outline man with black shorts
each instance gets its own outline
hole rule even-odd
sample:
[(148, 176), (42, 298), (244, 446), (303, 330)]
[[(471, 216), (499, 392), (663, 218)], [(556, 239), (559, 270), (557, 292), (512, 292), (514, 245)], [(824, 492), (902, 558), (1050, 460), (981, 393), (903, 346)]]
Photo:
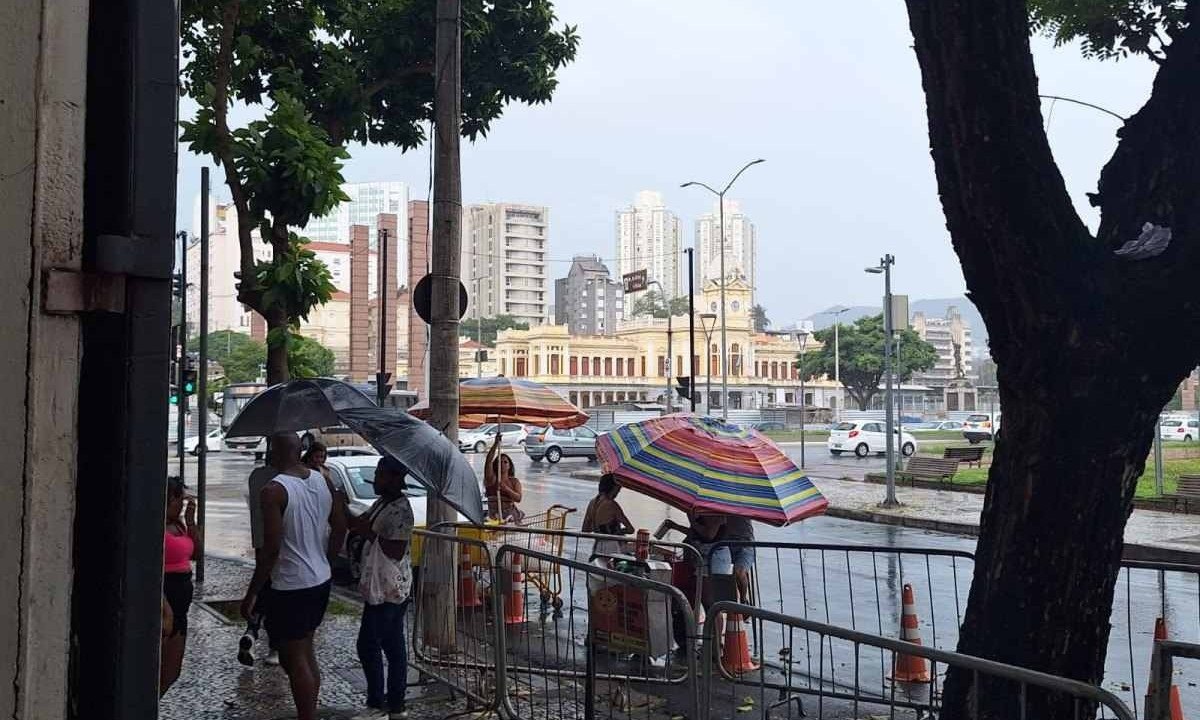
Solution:
[(333, 487), (321, 473), (305, 466), (300, 459), (300, 441), (293, 432), (272, 436), (269, 464), (280, 472), (262, 489), (259, 497), (263, 526), (263, 547), (257, 554), (255, 571), (241, 606), (242, 615), (249, 621), (255, 611), (259, 594), (270, 581), (271, 591), (267, 597), (264, 622), (268, 634), (279, 649), (281, 663), (289, 678), (298, 720), (316, 720), (320, 673), (313, 647), (313, 636), (323, 619), (328, 603), (331, 585), (331, 561), (345, 541), (346, 519), (342, 503), (335, 502)]

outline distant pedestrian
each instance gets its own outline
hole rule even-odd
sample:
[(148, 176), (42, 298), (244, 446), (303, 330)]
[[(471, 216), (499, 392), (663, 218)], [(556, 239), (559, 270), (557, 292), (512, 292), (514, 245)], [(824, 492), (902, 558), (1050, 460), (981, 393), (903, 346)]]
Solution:
[(484, 480), (485, 493), (487, 497), (489, 516), (507, 523), (512, 522), (519, 522), (525, 517), (518, 505), (523, 496), (521, 481), (517, 478), (512, 458), (501, 451), (502, 432), (497, 431), (496, 438), (485, 459)]
[(314, 633), (324, 619), (331, 588), (331, 561), (345, 541), (346, 520), (342, 504), (334, 502), (331, 484), (320, 473), (305, 466), (300, 459), (299, 440), (294, 433), (282, 433), (271, 437), (270, 464), (279, 472), (262, 490), (259, 497), (263, 526), (263, 547), (257, 554), (255, 570), (241, 605), (241, 613), (248, 622), (255, 618), (258, 596), (270, 581), (271, 588), (264, 610), (266, 631), (279, 648), (281, 663), (289, 678), (298, 720), (316, 720), (321, 677), (313, 646)]
[[(405, 616), (411, 601), (413, 579), (410, 551), (410, 543), (415, 520), (411, 505), (404, 493), (407, 468), (391, 456), (383, 456), (376, 468), (373, 483), (378, 496), (370, 510), (355, 520), (353, 529), (367, 541), (363, 554), (363, 568), (360, 586), (365, 602), (357, 643), (357, 652), (367, 680), (367, 708), (387, 713), (389, 720), (406, 719), (407, 653), (405, 634)], [(387, 664), (385, 681), (384, 658)]]
[(164, 628), (160, 664), (160, 698), (180, 676), (186, 644), (188, 625), (188, 613), (193, 597), (192, 565), (198, 544), (199, 530), (196, 524), (196, 505), (194, 499), (187, 496), (183, 480), (176, 476), (168, 478), (165, 518), (163, 595), (169, 610), (171, 625)]
[(327, 446), (319, 441), (312, 441), (308, 448), (304, 453), (302, 457), (303, 463), (308, 467), (322, 473), (327, 479), (329, 476), (329, 471), (326, 465), (328, 454)]
[[(621, 489), (612, 474), (605, 474), (600, 478), (597, 495), (588, 503), (582, 522), (582, 532), (610, 535), (627, 535), (634, 532), (634, 528), (616, 499)], [(593, 556), (618, 554), (621, 550), (620, 542), (615, 540), (596, 540)]]

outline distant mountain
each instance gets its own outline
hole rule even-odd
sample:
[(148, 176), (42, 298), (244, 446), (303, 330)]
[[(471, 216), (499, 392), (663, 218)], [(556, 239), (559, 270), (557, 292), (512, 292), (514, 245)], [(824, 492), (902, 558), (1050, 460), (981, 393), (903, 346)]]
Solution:
[[(976, 354), (986, 354), (987, 344), (987, 330), (980, 314), (971, 301), (964, 296), (960, 297), (910, 300), (910, 313), (923, 312), (928, 317), (944, 317), (951, 306), (956, 306), (963, 318), (971, 327), (973, 343), (976, 349)], [(840, 316), (842, 323), (851, 323), (862, 317), (881, 313), (881, 306), (852, 306)], [(823, 329), (833, 325), (835, 316), (831, 311), (839, 307), (835, 307), (809, 316), (803, 320), (812, 322), (815, 329)]]

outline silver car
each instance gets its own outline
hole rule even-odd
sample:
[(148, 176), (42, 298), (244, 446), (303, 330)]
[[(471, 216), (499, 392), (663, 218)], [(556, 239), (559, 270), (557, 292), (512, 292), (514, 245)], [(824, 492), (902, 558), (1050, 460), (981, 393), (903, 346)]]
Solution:
[(596, 447), (597, 433), (589, 427), (583, 426), (572, 429), (561, 430), (548, 427), (530, 432), (525, 439), (524, 448), (527, 455), (535, 462), (544, 458), (551, 463), (556, 463), (565, 457), (585, 457), (591, 460), (596, 460)]

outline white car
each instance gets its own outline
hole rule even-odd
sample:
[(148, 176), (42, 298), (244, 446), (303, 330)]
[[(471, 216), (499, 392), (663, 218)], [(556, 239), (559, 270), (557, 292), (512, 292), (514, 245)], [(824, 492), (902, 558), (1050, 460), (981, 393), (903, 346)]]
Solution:
[(914, 424), (908, 424), (904, 425), (904, 429), (917, 433), (928, 432), (961, 431), (963, 428), (963, 423), (956, 421), (931, 421)]
[(1160, 421), (1160, 439), (1170, 441), (1192, 442), (1200, 437), (1200, 420), (1192, 419), (1168, 418)]
[[(207, 453), (213, 453), (220, 452), (222, 448), (224, 436), (223, 430), (219, 428), (215, 428), (209, 432), (206, 443)], [(192, 455), (198, 455), (199, 439), (198, 434), (197, 436), (186, 438), (184, 442), (184, 448), (186, 452)]]
[(980, 413), (968, 416), (962, 427), (964, 438), (971, 444), (976, 444), (985, 440), (993, 440), (995, 436), (999, 434), (1001, 417), (998, 413), (994, 416)]
[(494, 441), (497, 432), (501, 433), (502, 438), (501, 443), (503, 447), (516, 447), (524, 444), (528, 432), (523, 425), (515, 423), (489, 423), (470, 430), (460, 429), (458, 443), (462, 451), (486, 452)]
[[(846, 452), (852, 452), (860, 458), (875, 454), (886, 453), (887, 436), (884, 422), (877, 421), (840, 422), (832, 428), (827, 445), (831, 455), (839, 456)], [(894, 432), (898, 434), (898, 450), (905, 456), (912, 456), (918, 447), (916, 439), (908, 433), (895, 428)]]

